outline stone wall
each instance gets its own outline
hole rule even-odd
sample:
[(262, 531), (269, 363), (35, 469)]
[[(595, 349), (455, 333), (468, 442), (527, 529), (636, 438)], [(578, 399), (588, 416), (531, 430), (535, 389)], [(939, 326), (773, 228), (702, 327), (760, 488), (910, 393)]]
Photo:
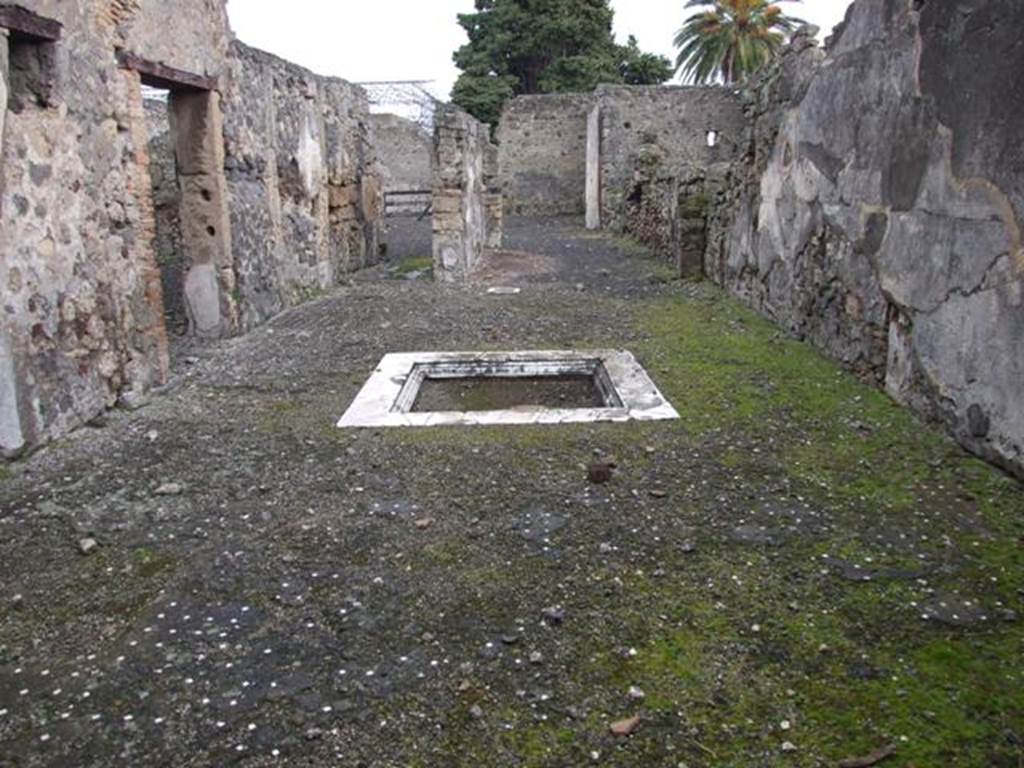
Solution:
[(1024, 147), (1018, 134), (1024, 119), (1024, 51), (1019, 38), (1024, 6), (1016, 0), (927, 2), (856, 0), (825, 54), (805, 34), (787, 51), (776, 74), (749, 97), (748, 112), (751, 126), (746, 156), (734, 175), (735, 183), (717, 200), (705, 266), (707, 274), (796, 335), (823, 349), (922, 414), (940, 420), (966, 447), (1022, 475), (1024, 469), (1024, 264), (1020, 235), (1024, 206)]
[(431, 190), (433, 181), (432, 162), (432, 136), (416, 123), (393, 114), (372, 114), (369, 120), (373, 145), (380, 163), (382, 180), (385, 191)]
[[(101, 0), (92, 4), (97, 21), (117, 24), (118, 35), (124, 48), (145, 58), (187, 72), (216, 77), (222, 75), (225, 55), (232, 37), (224, 0), (174, 0), (173, 4), (164, 0)], [(46, 0), (29, 4), (19, 0), (18, 4), (33, 6), (53, 6), (79, 4), (69, 0)], [(38, 12), (45, 16), (55, 16), (44, 9)]]
[(708, 220), (711, 215), (711, 203), (719, 189), (725, 185), (726, 176), (722, 168), (694, 166), (673, 167), (663, 150), (656, 143), (641, 148), (633, 180), (633, 191), (623, 202), (622, 231), (648, 247), (657, 255), (677, 267), (682, 277), (702, 277), (704, 256), (707, 245)]
[[(595, 102), (589, 122), (588, 141), (591, 146), (591, 160), (587, 166), (588, 183), (593, 186), (588, 214), (588, 227), (602, 226), (617, 231), (625, 231), (628, 203), (640, 194), (637, 184), (637, 171), (658, 157), (657, 176), (690, 179), (698, 173), (713, 176), (723, 175), (737, 156), (746, 133), (746, 120), (739, 95), (731, 89), (716, 87), (672, 87), (600, 86), (595, 94)], [(708, 140), (713, 131), (714, 145)]]
[[(64, 25), (59, 42), (47, 43), (14, 33), (4, 62), (12, 74), (4, 118), (0, 175), (0, 277), (3, 308), (0, 317), (0, 448), (6, 454), (69, 431), (121, 399), (130, 402), (167, 376), (168, 359), (158, 274), (153, 253), (154, 226), (148, 180), (147, 139), (138, 72), (118, 68), (114, 53), (117, 48), (201, 75), (220, 73), (229, 32), (222, 4), (199, 0), (176, 2), (71, 2), (67, 0), (20, 0), (20, 6)], [(172, 41), (166, 35), (188, 18), (201, 20), (189, 35)]]
[(586, 176), (587, 119), (595, 101), (591, 94), (548, 94), (523, 96), (510, 100), (504, 109), (497, 132), (499, 152), (500, 182), (504, 192), (506, 209), (511, 213), (555, 215), (562, 214), (582, 215), (585, 210), (584, 192)]
[(382, 193), (369, 136), (367, 99), (362, 89), (341, 80), (320, 77), (296, 65), (236, 42), (230, 48), (229, 71), (224, 97), (225, 167), (230, 198), (233, 257), (243, 329), (251, 328), (284, 309), (336, 284), (344, 273), (375, 262), (379, 257), (383, 207)]
[[(367, 128), (368, 107), (363, 91), (345, 82), (319, 77), (232, 42), (223, 0), (19, 0), (55, 41), (17, 30), (0, 30), (0, 221), (0, 453), (8, 456), (74, 429), (117, 403), (133, 406), (168, 377), (169, 363), (164, 307), (180, 299), (191, 333), (217, 337), (242, 330), (334, 283), (342, 272), (375, 260), (379, 250), (383, 200)], [(168, 133), (152, 137), (141, 88), (143, 81), (172, 88), (167, 115)], [(158, 257), (166, 246), (180, 262), (180, 290), (162, 282)], [(180, 195), (178, 224), (172, 222), (171, 150)], [(25, 16), (5, 14), (13, 27)]]
[(455, 106), (441, 107), (435, 117), (433, 208), (433, 249), (435, 278), (443, 282), (466, 282), (480, 267), (486, 247), (497, 247), (501, 245), (500, 191), (489, 185), (496, 183), (497, 153), (489, 140), (489, 128)]

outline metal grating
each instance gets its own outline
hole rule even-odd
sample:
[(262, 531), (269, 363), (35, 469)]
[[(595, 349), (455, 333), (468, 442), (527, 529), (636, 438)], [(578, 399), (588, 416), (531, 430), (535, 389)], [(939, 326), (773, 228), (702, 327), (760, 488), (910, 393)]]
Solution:
[(434, 129), (435, 115), (442, 102), (427, 90), (426, 86), (430, 85), (433, 81), (378, 81), (358, 83), (367, 92), (372, 112), (379, 113), (395, 114), (418, 124), (425, 132), (432, 134)]

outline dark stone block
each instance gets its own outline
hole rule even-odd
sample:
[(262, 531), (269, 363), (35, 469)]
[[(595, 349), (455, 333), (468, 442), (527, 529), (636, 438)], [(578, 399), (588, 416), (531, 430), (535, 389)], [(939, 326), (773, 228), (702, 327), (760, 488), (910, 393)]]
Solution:
[(990, 432), (991, 426), (990, 418), (981, 406), (977, 404), (972, 404), (967, 411), (967, 422), (969, 431), (972, 437), (980, 439), (986, 438)]

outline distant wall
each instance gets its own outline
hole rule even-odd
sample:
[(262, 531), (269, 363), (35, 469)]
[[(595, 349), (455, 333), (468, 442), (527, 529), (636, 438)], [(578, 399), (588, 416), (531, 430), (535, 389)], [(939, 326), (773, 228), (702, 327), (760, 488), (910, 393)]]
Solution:
[(230, 198), (232, 243), (241, 325), (247, 329), (335, 284), (342, 274), (378, 260), (383, 211), (381, 186), (374, 152), (370, 144), (369, 107), (363, 90), (342, 80), (321, 77), (270, 54), (236, 42), (230, 48), (228, 80), (224, 96), (225, 167)]
[[(746, 122), (739, 95), (731, 89), (718, 87), (618, 86), (601, 86), (596, 92), (590, 140), (596, 147), (596, 162), (588, 166), (588, 175), (596, 177), (597, 199), (592, 201), (599, 213), (599, 217), (590, 212), (591, 223), (599, 220), (601, 226), (620, 231), (625, 228), (627, 202), (637, 191), (635, 175), (642, 158), (656, 151), (661, 157), (659, 174), (670, 176), (677, 175), (692, 176), (695, 169), (712, 175), (724, 172), (736, 157), (746, 133)], [(708, 137), (714, 131), (714, 146), (709, 146)]]
[(1024, 5), (1017, 0), (894, 3), (890, 0), (856, 0), (826, 54), (816, 47), (811, 34), (800, 35), (786, 52), (776, 74), (749, 98), (749, 144), (727, 187), (715, 202), (705, 266), (707, 274), (794, 334), (823, 349), (922, 414), (940, 421), (968, 448), (1024, 476), (1024, 186), (1024, 146), (1019, 137), (1024, 118), (1024, 49), (1020, 42)]
[(390, 114), (371, 114), (369, 120), (373, 145), (380, 163), (382, 181), (385, 191), (430, 190), (432, 185), (432, 136), (415, 122)]
[(583, 214), (585, 210), (584, 193), (586, 174), (587, 117), (595, 100), (591, 94), (549, 94), (522, 96), (510, 100), (503, 111), (497, 134), (499, 153), (499, 174), (507, 212), (519, 214)]

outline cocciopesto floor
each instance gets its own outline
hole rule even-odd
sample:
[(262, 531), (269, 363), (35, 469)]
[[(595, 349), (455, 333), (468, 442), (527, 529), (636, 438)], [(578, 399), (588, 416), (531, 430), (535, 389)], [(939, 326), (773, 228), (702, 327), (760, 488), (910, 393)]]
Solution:
[[(249, 335), (178, 357), (176, 386), (138, 412), (113, 414), (0, 473), (0, 766), (707, 766), (832, 766), (848, 758), (886, 758), (892, 766), (1021, 766), (1024, 733), (1023, 494), (1020, 485), (967, 455), (935, 430), (705, 284), (683, 284), (629, 243), (583, 234), (573, 221), (512, 220), (507, 254), (490, 278), (522, 286), (518, 296), (442, 287), (378, 271)], [(385, 352), (563, 348), (628, 348), (641, 361), (682, 419), (659, 423), (341, 431), (334, 425)], [(585, 468), (598, 457), (616, 463), (611, 482), (593, 486)], [(78, 553), (86, 536), (99, 542), (92, 555)]]

